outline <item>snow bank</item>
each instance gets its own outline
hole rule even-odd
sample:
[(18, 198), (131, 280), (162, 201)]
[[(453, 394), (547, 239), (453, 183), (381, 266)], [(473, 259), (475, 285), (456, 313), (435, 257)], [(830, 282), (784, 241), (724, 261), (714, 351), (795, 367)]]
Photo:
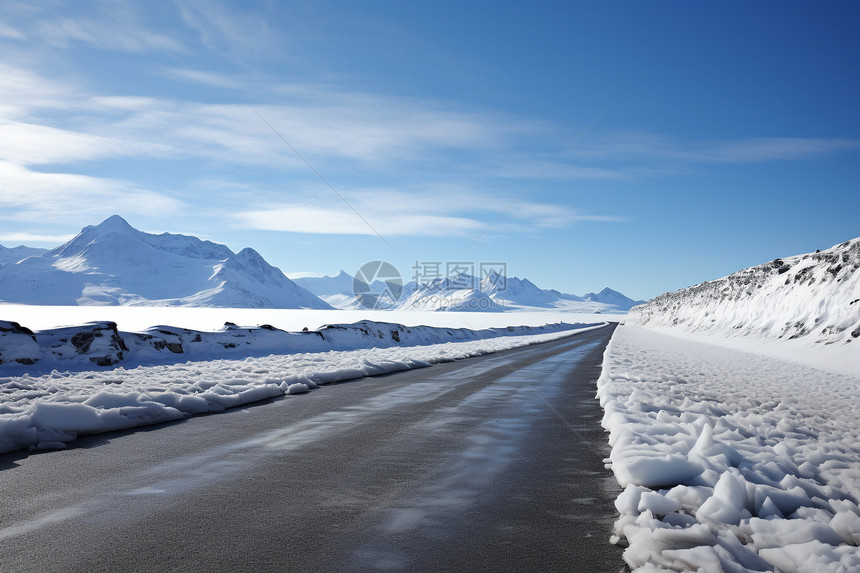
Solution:
[(480, 340), (500, 337), (559, 332), (590, 325), (557, 323), (537, 327), (523, 326), (475, 330), (469, 329), (420, 326), (409, 327), (399, 324), (364, 320), (351, 324), (326, 325), (314, 331), (287, 332), (269, 325), (241, 327), (229, 322), (218, 332), (206, 332), (168, 326), (156, 326), (141, 332), (121, 332), (113, 322), (93, 322), (78, 326), (52, 329), (34, 332), (14, 322), (0, 321), (0, 372), (19, 373), (50, 372), (53, 368), (78, 369), (99, 366), (131, 365), (242, 357), (302, 352), (321, 352), (380, 347), (409, 346)]
[(689, 332), (717, 333), (733, 338), (746, 336), (786, 340), (801, 339), (819, 345), (860, 346), (860, 249), (860, 238), (818, 252), (778, 259), (766, 264), (742, 270), (726, 277), (662, 295), (628, 311), (627, 324), (676, 328)]
[(716, 571), (860, 571), (860, 448), (857, 443), (860, 405), (860, 373), (850, 376), (805, 367), (762, 356), (707, 345), (630, 326), (620, 326), (608, 346), (597, 394), (605, 412), (603, 424), (610, 434), (611, 468), (624, 491), (617, 500), (616, 542), (628, 544), (623, 557), (633, 570)]
[[(7, 358), (12, 351), (17, 358), (4, 364), (7, 373), (0, 372), (0, 452), (61, 447), (79, 434), (117, 430), (174, 420), (196, 414), (213, 412), (272, 397), (306, 392), (321, 384), (414, 368), (557, 339), (603, 325), (574, 324), (480, 330), (413, 327), (367, 321), (349, 325), (330, 325), (308, 333), (290, 333), (267, 328), (241, 328), (229, 325), (222, 332), (204, 333), (162, 326), (143, 333), (119, 333), (113, 323), (92, 323), (86, 326), (34, 333), (14, 323), (0, 323), (0, 350)], [(52, 363), (89, 369), (80, 371), (56, 370), (40, 375), (10, 371), (33, 367), (38, 364)], [(115, 360), (140, 363), (142, 359), (152, 360), (150, 365), (101, 367), (102, 363)], [(159, 358), (184, 356), (183, 363), (157, 364)], [(268, 356), (246, 356), (253, 349), (278, 350)], [(218, 358), (227, 354), (241, 358)]]

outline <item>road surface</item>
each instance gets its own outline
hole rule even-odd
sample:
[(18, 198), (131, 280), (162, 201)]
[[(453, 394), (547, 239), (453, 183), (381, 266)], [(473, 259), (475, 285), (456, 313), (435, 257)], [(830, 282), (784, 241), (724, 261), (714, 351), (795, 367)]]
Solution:
[(599, 422), (602, 412), (594, 397), (603, 351), (615, 327), (611, 326), (558, 341), (421, 369), (326, 386), (306, 395), (285, 397), (249, 407), (140, 430), (79, 438), (67, 451), (0, 455), (0, 572), (227, 571), (622, 571), (621, 550), (609, 544), (618, 487), (603, 462), (609, 451)]

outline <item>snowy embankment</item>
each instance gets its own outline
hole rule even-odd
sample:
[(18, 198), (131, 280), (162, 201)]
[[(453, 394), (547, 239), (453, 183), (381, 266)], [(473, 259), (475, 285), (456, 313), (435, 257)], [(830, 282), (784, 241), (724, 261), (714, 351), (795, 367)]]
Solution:
[(845, 375), (667, 335), (638, 327), (620, 326), (606, 350), (603, 372), (598, 384), (598, 396), (605, 411), (603, 425), (610, 433), (611, 467), (619, 483), (626, 488), (615, 503), (621, 515), (615, 527), (619, 542), (629, 544), (623, 556), (633, 570), (766, 571), (860, 571), (860, 446), (857, 441), (860, 407), (860, 373)]
[(325, 383), (409, 369), (558, 339), (606, 324), (557, 324), (540, 327), (514, 327), (477, 330), (417, 327), (366, 321), (349, 325), (329, 325), (316, 331), (293, 333), (266, 327), (244, 328), (229, 325), (221, 332), (208, 333), (169, 327), (157, 327), (141, 333), (120, 332), (113, 323), (99, 323), (33, 333), (14, 323), (0, 322), (0, 412), (0, 453), (29, 448), (57, 448), (82, 433), (96, 433), (159, 423), (197, 414), (217, 411), (273, 397), (304, 392)]
[(625, 323), (688, 333), (712, 343), (743, 348), (749, 343), (755, 346), (757, 352), (796, 359), (809, 364), (822, 360), (830, 362), (829, 367), (844, 372), (857, 371), (858, 350), (852, 347), (860, 344), (860, 237), (823, 251), (776, 259), (768, 263), (739, 271), (726, 277), (662, 295), (630, 310)]

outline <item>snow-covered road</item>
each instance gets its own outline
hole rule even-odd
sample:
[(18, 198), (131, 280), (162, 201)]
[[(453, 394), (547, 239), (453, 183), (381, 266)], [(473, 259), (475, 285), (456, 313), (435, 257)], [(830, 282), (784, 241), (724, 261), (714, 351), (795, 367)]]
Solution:
[(0, 455), (0, 571), (183, 571), (291, 570), (299, 571), (436, 570), (561, 570), (618, 571), (621, 551), (607, 542), (614, 517), (612, 501), (620, 491), (602, 461), (609, 452), (599, 422), (602, 412), (593, 396), (604, 348), (612, 326), (540, 345), (349, 383), (330, 385), (303, 396), (285, 396), (252, 408), (169, 423), (154, 430), (82, 437), (67, 450)]

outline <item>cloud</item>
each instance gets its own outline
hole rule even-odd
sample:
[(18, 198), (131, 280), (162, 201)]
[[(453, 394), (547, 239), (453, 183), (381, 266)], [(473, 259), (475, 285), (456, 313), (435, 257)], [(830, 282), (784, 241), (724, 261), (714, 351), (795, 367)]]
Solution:
[(251, 210), (238, 213), (237, 217), (241, 226), (261, 230), (317, 234), (344, 235), (421, 236), (467, 236), (469, 232), (477, 232), (483, 226), (479, 221), (467, 218), (428, 214), (401, 213), (394, 216), (381, 217), (378, 213), (363, 213), (360, 217), (347, 207), (342, 208), (320, 207), (301, 205), (283, 205), (278, 207), (262, 210)]
[(31, 70), (18, 65), (0, 62), (0, 75), (3, 79), (0, 83), (0, 118), (11, 118), (25, 116), (33, 110), (53, 110), (74, 107), (77, 96), (77, 90), (56, 80), (49, 79)]
[(10, 39), (17, 40), (21, 40), (26, 39), (26, 35), (22, 31), (11, 26), (1, 21), (0, 22), (0, 38)]
[(240, 227), (261, 230), (319, 234), (348, 235), (415, 236), (473, 238), (486, 231), (489, 224), (502, 213), (506, 220), (491, 227), (500, 230), (528, 230), (564, 227), (583, 222), (622, 222), (628, 220), (624, 217), (593, 215), (563, 206), (524, 201), (518, 201), (507, 211), (513, 199), (509, 197), (495, 197), (483, 191), (452, 187), (447, 189), (419, 189), (408, 192), (390, 189), (373, 189), (351, 190), (342, 194), (350, 204), (344, 204), (332, 194), (305, 197), (303, 202), (272, 201), (268, 197), (236, 213), (236, 221)]
[[(842, 138), (758, 138), (700, 142), (654, 134), (632, 133), (591, 134), (554, 164), (555, 149), (547, 149), (546, 138), (558, 138), (550, 126), (493, 112), (448, 108), (437, 102), (339, 90), (331, 86), (313, 85), (282, 86), (283, 103), (250, 105), (237, 93), (238, 103), (214, 104), (161, 98), (89, 94), (80, 87), (7, 64), (0, 64), (0, 71), (6, 80), (0, 87), (0, 119), (6, 115), (0, 152), (4, 158), (26, 165), (46, 165), (124, 156), (211, 160), (233, 166), (256, 167), (311, 175), (290, 145), (322, 173), (383, 173), (443, 180), (461, 176), (479, 178), (575, 180), (631, 180), (687, 171), (696, 164), (758, 162), (812, 158), (856, 148), (860, 141)], [(169, 73), (192, 81), (238, 87), (229, 76), (181, 68), (170, 68)], [(46, 111), (53, 114), (50, 126), (38, 116)], [(248, 89), (262, 92), (259, 84)]]
[(162, 68), (161, 73), (164, 77), (189, 83), (194, 83), (214, 87), (233, 89), (239, 89), (249, 87), (245, 83), (224, 74), (209, 72), (194, 69), (173, 67)]
[[(757, 137), (738, 139), (714, 140), (688, 140), (661, 134), (627, 132), (597, 135), (571, 150), (568, 155), (579, 160), (610, 161), (615, 164), (626, 163), (628, 167), (644, 162), (651, 164), (683, 166), (713, 163), (754, 163), (787, 160), (809, 159), (859, 148), (860, 140), (845, 138)], [(664, 170), (658, 168), (657, 174)]]
[[(20, 25), (28, 30), (30, 35), (39, 37), (42, 41), (51, 46), (64, 47), (77, 43), (83, 43), (102, 50), (135, 53), (156, 52), (179, 53), (188, 51), (178, 39), (160, 31), (153, 31), (135, 3), (117, 0), (107, 2), (83, 3), (74, 5), (64, 15), (59, 15), (57, 10), (46, 9), (27, 13)], [(75, 10), (83, 13), (74, 14)]]
[(221, 3), (213, 1), (187, 0), (177, 0), (176, 5), (185, 24), (197, 32), (202, 43), (209, 49), (219, 53), (230, 59), (257, 58), (283, 52), (283, 46), (268, 24), (265, 18), (243, 11), (231, 10)]
[(0, 243), (15, 244), (50, 243), (48, 244), (59, 245), (65, 243), (75, 236), (71, 234), (57, 235), (38, 234), (23, 232), (13, 232), (11, 233), (0, 233)]
[(824, 155), (828, 155), (859, 148), (860, 141), (846, 138), (755, 138), (746, 140), (717, 143), (712, 148), (692, 153), (692, 157), (701, 161), (724, 162), (758, 162), (782, 160), (809, 159)]
[(170, 151), (169, 147), (151, 142), (130, 141), (91, 134), (75, 132), (41, 125), (10, 122), (0, 124), (0, 155), (4, 160), (22, 165), (47, 165), (64, 164), (118, 156), (167, 155)]
[[(361, 169), (387, 169), (400, 161), (430, 163), (451, 149), (470, 154), (502, 150), (515, 132), (528, 128), (511, 118), (443, 108), (430, 102), (341, 91), (328, 86), (293, 86), (292, 95), (279, 105), (213, 104), (162, 98), (92, 94), (71, 82), (47, 78), (17, 65), (0, 64), (0, 74), (5, 78), (0, 87), (0, 121), (6, 117), (5, 157), (27, 165), (133, 154), (161, 157), (207, 158), (234, 165), (265, 166), (279, 170), (297, 168), (307, 173), (307, 167), (282, 140), (281, 136), (314, 164), (343, 165), (343, 159), (361, 163)], [(197, 80), (228, 85), (225, 76), (174, 69), (174, 73)], [(42, 117), (51, 116), (50, 125)]]
[(71, 218), (86, 221), (116, 213), (156, 215), (164, 216), (188, 208), (183, 202), (169, 196), (140, 188), (122, 181), (67, 173), (47, 173), (29, 170), (25, 167), (0, 160), (0, 220), (29, 221), (35, 223), (66, 221)]
[(532, 226), (543, 228), (561, 228), (582, 222), (605, 222), (616, 223), (629, 221), (629, 217), (586, 214), (578, 210), (561, 205), (542, 204), (517, 201), (504, 214), (514, 219), (527, 221)]

